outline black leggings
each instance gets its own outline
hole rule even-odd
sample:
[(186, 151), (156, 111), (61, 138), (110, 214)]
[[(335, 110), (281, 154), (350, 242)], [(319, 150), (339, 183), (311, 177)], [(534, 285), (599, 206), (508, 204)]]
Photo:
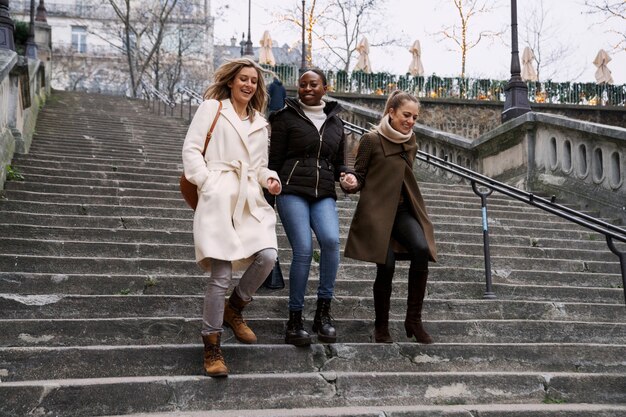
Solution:
[[(410, 260), (409, 281), (420, 279), (425, 279), (427, 276), (429, 256), (429, 247), (422, 228), (405, 203), (401, 203), (398, 207), (393, 226), (391, 236), (405, 248), (409, 253)], [(377, 264), (377, 273), (374, 285), (374, 291), (387, 297), (391, 297), (392, 281), (395, 270), (395, 255), (391, 245), (388, 249), (387, 258), (385, 264)]]

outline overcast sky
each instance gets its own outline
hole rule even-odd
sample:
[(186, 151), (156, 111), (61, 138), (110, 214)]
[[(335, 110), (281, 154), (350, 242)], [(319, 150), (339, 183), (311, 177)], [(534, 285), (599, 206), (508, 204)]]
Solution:
[[(370, 59), (374, 72), (385, 71), (397, 74), (406, 74), (411, 58), (408, 48), (416, 38), (422, 45), (422, 61), (427, 75), (434, 73), (440, 76), (459, 76), (461, 67), (460, 52), (450, 51), (454, 46), (451, 42), (439, 41), (436, 33), (444, 27), (455, 23), (458, 16), (452, 6), (452, 0), (387, 0), (383, 14), (385, 23), (377, 26), (375, 31), (367, 35), (371, 43), (384, 34), (399, 40), (397, 46), (371, 47)], [(600, 48), (608, 50), (613, 60), (608, 65), (616, 84), (626, 84), (626, 51), (616, 52), (610, 49), (619, 37), (615, 34), (606, 33), (606, 26), (599, 24), (601, 17), (587, 15), (583, 0), (543, 0), (546, 23), (553, 35), (545, 38), (544, 51), (569, 45), (570, 53), (562, 57), (559, 64), (546, 69), (544, 79), (549, 73), (554, 81), (595, 81), (594, 75), (596, 68), (592, 63)], [(510, 28), (511, 14), (509, 0), (487, 0), (491, 3), (498, 3), (499, 7), (489, 14), (477, 18), (471, 26), (474, 33), (482, 29), (505, 30), (502, 39), (494, 41), (484, 40), (468, 52), (466, 70), (467, 77), (506, 79), (510, 78)], [(301, 0), (251, 0), (251, 30), (252, 40), (257, 47), (264, 30), (269, 30), (275, 44), (295, 45), (301, 38), (300, 29), (293, 24), (277, 21), (276, 12), (291, 6), (301, 4)], [(242, 31), (247, 33), (248, 17), (248, 0), (212, 0), (213, 13), (222, 6), (229, 5), (215, 24), (215, 42), (226, 44), (233, 35), (240, 41)], [(542, 0), (519, 0), (518, 4), (519, 42), (520, 55), (525, 45), (524, 38), (529, 12)], [(617, 20), (612, 27), (615, 31), (618, 27)]]

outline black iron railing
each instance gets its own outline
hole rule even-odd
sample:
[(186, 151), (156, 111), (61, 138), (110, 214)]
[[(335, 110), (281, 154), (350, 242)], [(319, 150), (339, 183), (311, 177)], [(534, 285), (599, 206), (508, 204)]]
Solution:
[(169, 109), (170, 116), (173, 116), (173, 112), (176, 105), (174, 101), (169, 99), (167, 95), (158, 90), (150, 84), (146, 83), (142, 81), (141, 84), (144, 96), (148, 103), (148, 106), (151, 107), (152, 111), (158, 113), (156, 114), (161, 114), (161, 106), (163, 109), (163, 115), (167, 115), (167, 110)]
[[(484, 297), (490, 299), (496, 297), (492, 287), (487, 208), (487, 198), (495, 191), (545, 211), (596, 232), (604, 235), (609, 249), (619, 258), (625, 299), (626, 301), (626, 253), (615, 245), (616, 240), (626, 244), (626, 230), (617, 226), (557, 203), (554, 196), (550, 199), (543, 198), (495, 180), (464, 167), (450, 162), (445, 158), (441, 158), (418, 150), (416, 159), (424, 162), (468, 180), (471, 184), (473, 190), (481, 199), (484, 254), (486, 287)], [(344, 121), (344, 128), (352, 133), (365, 134), (368, 130), (357, 125)]]
[(192, 116), (192, 102), (198, 105), (202, 103), (203, 99), (201, 95), (190, 89), (186, 87), (182, 87), (177, 90), (180, 95), (180, 113), (181, 119), (183, 116), (183, 109), (185, 101), (185, 98), (187, 98), (188, 110), (188, 120), (191, 120)]

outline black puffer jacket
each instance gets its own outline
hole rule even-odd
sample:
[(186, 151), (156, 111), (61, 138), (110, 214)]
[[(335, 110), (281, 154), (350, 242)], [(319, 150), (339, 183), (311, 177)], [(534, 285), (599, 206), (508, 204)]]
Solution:
[(328, 197), (336, 198), (335, 183), (339, 178), (341, 172), (348, 172), (344, 160), (344, 134), (343, 123), (337, 114), (342, 110), (338, 102), (327, 102), (324, 111), (328, 117), (319, 131), (299, 106), (298, 101), (293, 98), (287, 98), (285, 107), (270, 116), (271, 130), (271, 137), (269, 155), (269, 168), (278, 172), (282, 185), (282, 193), (299, 195), (312, 200)]

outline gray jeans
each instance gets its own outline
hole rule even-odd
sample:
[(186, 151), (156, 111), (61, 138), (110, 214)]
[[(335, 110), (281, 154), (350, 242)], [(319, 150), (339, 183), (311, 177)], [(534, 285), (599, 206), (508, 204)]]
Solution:
[[(232, 265), (230, 261), (211, 259), (211, 272), (206, 291), (204, 300), (202, 326), (201, 335), (206, 335), (214, 333), (221, 333), (223, 330), (223, 316), (225, 304), (225, 297), (232, 278)], [(234, 289), (242, 300), (249, 301), (263, 283), (274, 266), (277, 256), (277, 249), (269, 248), (257, 252), (254, 256), (254, 260), (241, 277), (239, 283)]]

